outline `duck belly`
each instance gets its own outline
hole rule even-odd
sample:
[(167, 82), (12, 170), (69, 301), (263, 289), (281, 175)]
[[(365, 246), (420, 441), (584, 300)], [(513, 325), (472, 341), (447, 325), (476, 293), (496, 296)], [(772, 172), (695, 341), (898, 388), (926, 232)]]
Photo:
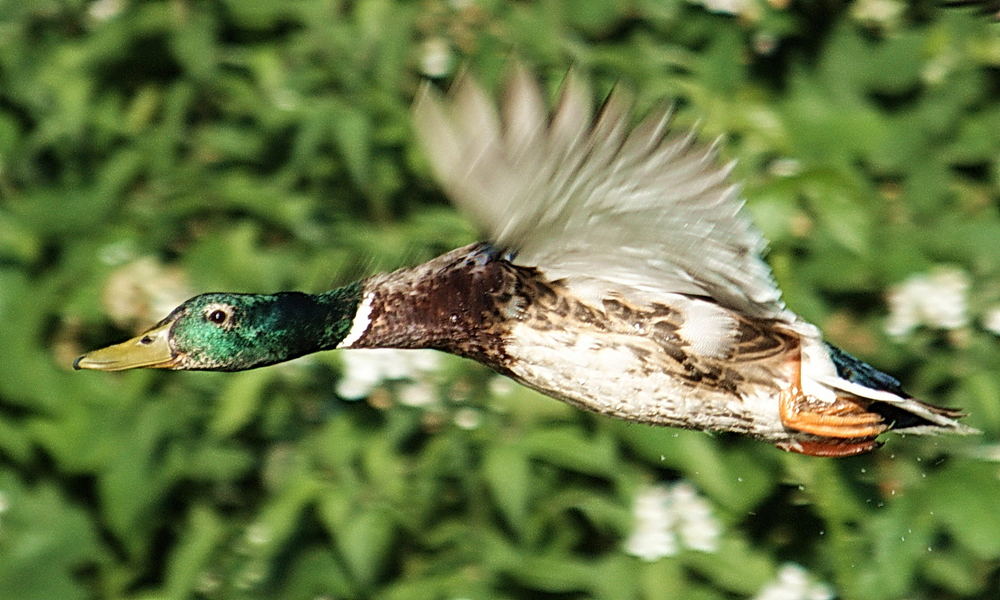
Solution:
[(705, 382), (694, 381), (682, 371), (681, 365), (648, 337), (603, 331), (595, 332), (583, 327), (539, 330), (526, 322), (513, 326), (504, 349), (511, 360), (505, 367), (520, 382), (542, 393), (565, 401), (579, 408), (636, 422), (693, 429), (736, 432), (770, 440), (786, 439), (789, 434), (782, 425), (778, 409), (777, 390), (754, 384), (745, 385), (738, 389), (722, 389)]

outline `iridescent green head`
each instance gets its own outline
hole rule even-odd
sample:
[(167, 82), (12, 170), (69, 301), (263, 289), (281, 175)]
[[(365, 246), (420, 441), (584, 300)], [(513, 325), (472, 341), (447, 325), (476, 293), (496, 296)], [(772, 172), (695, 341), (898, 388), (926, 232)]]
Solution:
[(135, 368), (165, 368), (179, 370), (204, 370), (237, 371), (274, 364), (317, 351), (335, 348), (348, 334), (361, 297), (361, 283), (356, 283), (318, 296), (291, 291), (267, 295), (259, 294), (211, 293), (194, 297), (183, 303), (156, 325), (133, 339), (85, 354), (74, 362), (74, 368), (111, 371)]

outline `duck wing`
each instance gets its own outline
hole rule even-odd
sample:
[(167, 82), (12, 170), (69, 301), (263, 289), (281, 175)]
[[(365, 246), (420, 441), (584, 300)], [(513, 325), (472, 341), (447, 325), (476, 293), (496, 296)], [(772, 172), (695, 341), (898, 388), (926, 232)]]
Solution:
[(623, 90), (615, 89), (595, 116), (590, 88), (571, 73), (567, 78), (558, 104), (550, 114), (535, 80), (522, 68), (516, 68), (499, 112), (476, 81), (462, 76), (447, 99), (428, 85), (423, 88), (414, 107), (415, 128), (436, 175), (451, 200), (486, 233), (492, 243), (514, 255), (515, 263), (539, 267), (550, 279), (566, 279), (581, 296), (591, 290), (596, 298), (610, 291), (656, 298), (668, 293), (706, 297), (723, 306), (756, 318), (796, 320), (784, 305), (767, 264), (760, 257), (766, 243), (747, 218), (738, 187), (726, 181), (733, 165), (718, 165), (714, 148), (696, 144), (693, 133), (671, 133), (669, 109), (655, 111), (635, 127), (631, 127), (631, 99)]

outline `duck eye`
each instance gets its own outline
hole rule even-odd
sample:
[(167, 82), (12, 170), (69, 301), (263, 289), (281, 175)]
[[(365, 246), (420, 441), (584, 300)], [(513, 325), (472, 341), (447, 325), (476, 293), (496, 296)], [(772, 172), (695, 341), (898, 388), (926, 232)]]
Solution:
[(225, 323), (229, 318), (229, 314), (224, 310), (216, 308), (211, 310), (207, 313), (207, 319), (211, 322), (215, 324), (221, 325)]

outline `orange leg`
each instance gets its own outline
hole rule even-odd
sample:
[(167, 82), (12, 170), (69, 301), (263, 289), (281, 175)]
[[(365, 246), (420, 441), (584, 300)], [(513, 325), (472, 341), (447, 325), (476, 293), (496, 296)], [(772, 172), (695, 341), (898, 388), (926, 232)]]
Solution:
[(801, 389), (801, 362), (797, 360), (791, 365), (792, 385), (779, 393), (779, 413), (783, 425), (788, 429), (816, 436), (816, 439), (799, 439), (792, 442), (782, 442), (777, 445), (784, 450), (818, 456), (848, 456), (867, 452), (877, 447), (876, 436), (888, 429), (880, 415), (866, 411), (862, 405), (847, 398), (839, 398), (832, 404), (820, 403), (806, 396)]

